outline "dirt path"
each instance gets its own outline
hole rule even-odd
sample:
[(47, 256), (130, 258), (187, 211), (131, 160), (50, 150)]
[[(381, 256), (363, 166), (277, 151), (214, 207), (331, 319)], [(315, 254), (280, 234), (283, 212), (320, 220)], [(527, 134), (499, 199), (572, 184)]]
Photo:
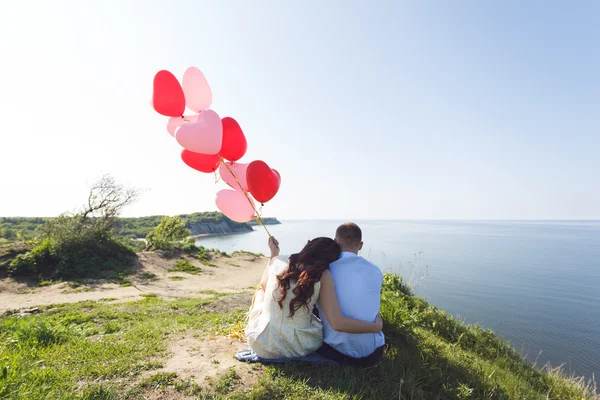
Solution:
[(153, 252), (144, 252), (139, 254), (139, 261), (136, 267), (136, 273), (126, 278), (133, 286), (125, 287), (102, 280), (92, 282), (73, 288), (67, 283), (61, 283), (45, 287), (36, 287), (7, 278), (0, 280), (0, 314), (7, 311), (53, 304), (105, 299), (109, 298), (124, 301), (139, 299), (141, 294), (154, 294), (162, 298), (207, 297), (207, 291), (226, 292), (249, 291), (251, 286), (259, 280), (267, 259), (246, 254), (235, 254), (231, 258), (218, 256), (212, 260), (216, 267), (202, 265), (200, 261), (191, 258), (187, 260), (202, 269), (200, 276), (179, 272), (168, 272), (176, 263), (176, 259), (166, 259)]

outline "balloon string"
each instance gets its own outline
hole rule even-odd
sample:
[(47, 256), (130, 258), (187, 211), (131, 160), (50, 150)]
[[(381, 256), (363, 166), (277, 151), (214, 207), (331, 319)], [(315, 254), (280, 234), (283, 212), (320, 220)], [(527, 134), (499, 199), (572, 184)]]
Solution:
[[(245, 196), (251, 206), (256, 214), (255, 218), (258, 223), (264, 228), (269, 237), (272, 236), (266, 226), (261, 216), (261, 212), (257, 210), (253, 202), (246, 191), (245, 191), (238, 178), (229, 166), (223, 157), (218, 153), (219, 160), (220, 159), (222, 164), (226, 167), (229, 172), (234, 178), (240, 189)], [(261, 209), (262, 212), (262, 206)]]

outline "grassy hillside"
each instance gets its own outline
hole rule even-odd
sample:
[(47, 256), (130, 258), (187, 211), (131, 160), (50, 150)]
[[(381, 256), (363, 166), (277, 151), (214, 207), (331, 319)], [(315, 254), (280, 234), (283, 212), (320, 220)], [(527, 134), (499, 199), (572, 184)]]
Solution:
[[(18, 217), (12, 218), (0, 217), (0, 243), (5, 242), (22, 241), (31, 240), (36, 238), (37, 229), (45, 223), (49, 218), (22, 218)], [(162, 216), (147, 216), (149, 217), (129, 218), (120, 218), (117, 227), (118, 234), (124, 237), (137, 238), (144, 238), (150, 230), (159, 224)], [(239, 223), (232, 221), (219, 212), (202, 212), (196, 213), (180, 215), (186, 224), (186, 228), (193, 230), (194, 227), (198, 228), (198, 224), (216, 224), (225, 223), (227, 227), (233, 231), (241, 231), (248, 230), (248, 224)]]
[(386, 275), (382, 298), (382, 314), (386, 322), (385, 331), (388, 341), (383, 362), (377, 367), (360, 370), (352, 368), (295, 364), (253, 368), (261, 375), (256, 382), (245, 382), (234, 368), (215, 381), (196, 382), (159, 370), (164, 367), (169, 343), (178, 335), (185, 333), (209, 340), (212, 335), (236, 337), (243, 326), (245, 308), (234, 308), (218, 311), (210, 305), (226, 295), (215, 293), (211, 299), (183, 299), (167, 301), (151, 296), (139, 301), (116, 306), (107, 302), (89, 302), (49, 307), (41, 314), (24, 316), (5, 316), (0, 319), (0, 398), (21, 399), (122, 399), (167, 398), (236, 399), (513, 399), (591, 399), (598, 398), (579, 381), (566, 378), (556, 371), (541, 371), (522, 361), (521, 355), (489, 331), (474, 326), (466, 326), (412, 294), (397, 276)]
[[(185, 214), (178, 216), (186, 223), (186, 228), (191, 230), (193, 234), (199, 234), (205, 232), (197, 232), (198, 225), (207, 224), (219, 224), (224, 223), (232, 232), (248, 230), (248, 224), (234, 222), (219, 212), (202, 212), (200, 213)], [(148, 216), (150, 217), (128, 218), (120, 218), (117, 229), (120, 235), (127, 237), (144, 238), (150, 230), (159, 224), (162, 216)]]
[[(276, 218), (272, 217), (271, 217), (264, 217), (263, 220), (264, 224), (267, 225), (277, 225), (282, 223)], [(251, 225), (251, 226), (255, 226), (258, 225), (257, 221), (255, 220), (251, 220), (251, 221), (247, 223)]]

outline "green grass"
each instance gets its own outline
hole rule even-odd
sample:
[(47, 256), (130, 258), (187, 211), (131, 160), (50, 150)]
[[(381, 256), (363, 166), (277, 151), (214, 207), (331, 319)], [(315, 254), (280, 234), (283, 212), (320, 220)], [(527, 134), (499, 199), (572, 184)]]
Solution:
[(109, 276), (111, 277), (106, 278), (109, 282), (116, 283), (123, 287), (129, 287), (133, 285), (132, 282), (125, 278), (127, 277), (135, 272), (131, 269), (126, 269), (119, 272), (115, 275)]
[(384, 358), (380, 365), (366, 369), (331, 366), (312, 366), (295, 363), (262, 367), (253, 364), (251, 368), (260, 378), (254, 385), (245, 385), (235, 368), (208, 382), (184, 381), (172, 373), (155, 371), (164, 366), (169, 340), (183, 333), (225, 335), (242, 324), (247, 310), (241, 309), (226, 313), (210, 313), (203, 307), (225, 294), (209, 291), (203, 292), (214, 296), (209, 299), (182, 299), (167, 301), (154, 297), (128, 303), (85, 302), (41, 307), (44, 313), (22, 317), (8, 316), (0, 317), (0, 398), (21, 399), (141, 399), (154, 392), (181, 394), (206, 399), (440, 399), (506, 400), (511, 399), (581, 400), (598, 398), (580, 381), (569, 379), (556, 370), (541, 371), (522, 361), (522, 356), (491, 331), (463, 324), (415, 295), (396, 277), (385, 275), (381, 312), (384, 318), (387, 343)]
[(145, 273), (140, 274), (140, 278), (145, 280), (149, 280), (154, 279), (158, 276), (156, 274), (152, 273), (145, 272)]
[(233, 251), (232, 255), (246, 255), (251, 256), (256, 258), (263, 257), (265, 256), (261, 253), (255, 253), (243, 250)]
[(201, 263), (206, 266), (217, 268), (218, 266), (218, 265), (210, 261), (208, 261), (202, 260)]
[(229, 266), (240, 268), (241, 266), (239, 264), (233, 263), (228, 263)]
[(61, 293), (66, 294), (71, 294), (87, 292), (95, 291), (95, 289), (91, 287), (80, 287), (76, 289), (66, 289), (61, 291)]
[(170, 268), (169, 267), (168, 272), (182, 272), (190, 274), (199, 275), (202, 271), (203, 270), (199, 267), (192, 265), (189, 261), (185, 260), (178, 260), (175, 267)]
[(169, 276), (169, 279), (173, 281), (181, 281), (186, 279), (185, 277), (181, 276)]
[(558, 370), (541, 371), (522, 361), (522, 356), (492, 332), (476, 326), (465, 325), (415, 295), (396, 277), (386, 274), (382, 298), (381, 312), (386, 323), (384, 328), (387, 343), (384, 359), (381, 364), (373, 368), (360, 369), (294, 364), (268, 366), (265, 374), (251, 392), (246, 394), (247, 398), (356, 399), (472, 399), (496, 400), (521, 399), (542, 400), (553, 399), (558, 400), (593, 399), (595, 395), (583, 382), (566, 377)]
[[(7, 316), (0, 319), (0, 398), (19, 399), (88, 399), (123, 398), (122, 394), (132, 390), (131, 384), (144, 371), (151, 371), (162, 367), (163, 363), (157, 360), (165, 358), (170, 336), (189, 330), (206, 333), (224, 330), (243, 319), (244, 312), (240, 310), (221, 314), (205, 312), (202, 307), (216, 299), (186, 299), (167, 302), (156, 298), (151, 297), (117, 306), (103, 302), (85, 302), (47, 307), (45, 313), (23, 317)], [(168, 384), (170, 376), (163, 376), (147, 382), (146, 388)]]
[(235, 370), (235, 366), (230, 369), (224, 374), (215, 382), (210, 386), (213, 386), (216, 393), (224, 395), (230, 392), (233, 387), (240, 379), (240, 377)]

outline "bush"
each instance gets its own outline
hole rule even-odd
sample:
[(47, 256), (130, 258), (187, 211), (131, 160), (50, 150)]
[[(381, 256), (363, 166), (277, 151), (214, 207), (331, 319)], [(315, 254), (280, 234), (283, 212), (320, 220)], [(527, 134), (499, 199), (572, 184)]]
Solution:
[(136, 191), (119, 185), (110, 177), (104, 177), (92, 187), (87, 204), (81, 212), (71, 215), (64, 215), (46, 220), (39, 230), (41, 241), (29, 252), (15, 257), (5, 267), (10, 276), (33, 276), (42, 279), (66, 279), (92, 277), (99, 277), (102, 270), (122, 271), (136, 254), (131, 248), (116, 238), (114, 228), (119, 213), (124, 206), (131, 203), (137, 195)]
[(196, 266), (195, 266), (188, 261), (186, 260), (181, 260), (177, 261), (176, 266), (168, 269), (168, 272), (183, 272), (196, 275), (200, 274), (202, 271), (202, 269)]
[(40, 279), (65, 279), (95, 277), (99, 277), (102, 270), (122, 270), (130, 263), (135, 254), (131, 249), (110, 235), (102, 232), (90, 232), (83, 234), (78, 234), (74, 232), (72, 236), (57, 238), (46, 238), (28, 253), (19, 255), (8, 264), (7, 271), (11, 276), (34, 276)]
[(181, 242), (189, 236), (190, 236), (191, 232), (185, 228), (185, 223), (180, 217), (163, 217), (159, 225), (153, 229), (146, 237), (147, 245), (146, 250), (172, 250), (178, 248), (188, 247), (193, 244), (193, 242), (187, 241), (183, 243)]

